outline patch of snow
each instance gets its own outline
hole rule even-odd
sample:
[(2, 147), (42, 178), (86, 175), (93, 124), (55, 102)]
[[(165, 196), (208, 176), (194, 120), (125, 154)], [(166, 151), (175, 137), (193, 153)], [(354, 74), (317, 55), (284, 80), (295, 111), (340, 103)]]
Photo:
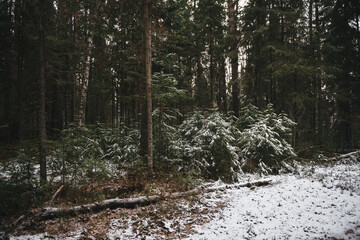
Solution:
[[(305, 178), (293, 175), (273, 176), (275, 184), (250, 190), (246, 188), (227, 191), (222, 197), (230, 202), (228, 207), (211, 222), (204, 225), (195, 227), (196, 234), (192, 235), (187, 239), (214, 239), (218, 240), (223, 239), (324, 239), (334, 237), (344, 239), (360, 239), (360, 193), (353, 191), (351, 186), (359, 186), (359, 180), (360, 164), (349, 167), (342, 165), (326, 168), (316, 168), (315, 171), (325, 177), (325, 183), (334, 183), (331, 187), (318, 180), (317, 174), (312, 179), (308, 174)], [(346, 174), (338, 178), (340, 172)], [(341, 184), (338, 188), (336, 182)], [(347, 187), (342, 189), (343, 185)]]
[(330, 167), (320, 167), (320, 166), (309, 168), (304, 169), (301, 174), (305, 177), (311, 177), (316, 179), (322, 183), (324, 187), (331, 189), (332, 188), (339, 188), (342, 190), (348, 190), (352, 193), (356, 193), (360, 195), (360, 164), (356, 164), (352, 163), (353, 164), (340, 164)]
[(39, 233), (41, 234), (29, 235), (24, 235), (16, 237), (11, 236), (10, 239), (11, 240), (40, 240), (49, 239), (49, 237), (47, 233)]
[(11, 236), (9, 236), (9, 240), (41, 240), (60, 239), (69, 239), (67, 240), (74, 239), (85, 239), (83, 238), (82, 237), (82, 231), (78, 230), (80, 231), (73, 232), (65, 235), (57, 235), (55, 236), (46, 232), (32, 235)]

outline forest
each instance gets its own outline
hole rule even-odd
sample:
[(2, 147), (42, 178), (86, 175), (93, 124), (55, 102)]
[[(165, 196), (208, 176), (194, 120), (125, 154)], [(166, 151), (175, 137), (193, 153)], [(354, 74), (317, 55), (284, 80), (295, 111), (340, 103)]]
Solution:
[(338, 155), (357, 151), (360, 147), (360, 2), (356, 0), (75, 0), (0, 0), (0, 231), (13, 232), (20, 224), (32, 229), (44, 229), (44, 225), (38, 226), (35, 219), (45, 217), (34, 212), (53, 205), (63, 209), (111, 199), (145, 196), (167, 196), (178, 199), (188, 195), (192, 189), (217, 180), (227, 184), (234, 184), (250, 174), (261, 176), (298, 172), (299, 165), (323, 164), (345, 158)]

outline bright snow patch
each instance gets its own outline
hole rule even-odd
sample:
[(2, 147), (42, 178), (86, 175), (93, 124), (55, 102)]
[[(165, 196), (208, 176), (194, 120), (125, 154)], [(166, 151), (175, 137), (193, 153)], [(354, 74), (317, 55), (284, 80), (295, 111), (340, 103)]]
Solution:
[(223, 195), (224, 201), (229, 201), (228, 207), (211, 222), (204, 225), (195, 227), (197, 234), (191, 236), (187, 239), (214, 239), (218, 240), (223, 239), (325, 239), (333, 237), (344, 239), (360, 239), (360, 193), (359, 188), (360, 164), (355, 165), (341, 165), (327, 168), (323, 167), (313, 169), (313, 178), (307, 173), (305, 178), (292, 175), (285, 175), (274, 177), (275, 185), (257, 188), (253, 190), (245, 189), (230, 190)]

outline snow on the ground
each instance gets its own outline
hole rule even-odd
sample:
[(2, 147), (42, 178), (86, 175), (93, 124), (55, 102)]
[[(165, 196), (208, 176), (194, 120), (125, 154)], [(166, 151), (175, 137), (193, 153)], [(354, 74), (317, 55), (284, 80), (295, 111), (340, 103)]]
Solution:
[(211, 222), (204, 225), (195, 227), (196, 233), (187, 239), (214, 239), (218, 240), (223, 239), (325, 239), (329, 238), (352, 239), (360, 239), (360, 193), (359, 189), (360, 163), (350, 165), (339, 165), (332, 167), (315, 167), (311, 169), (304, 169), (300, 176), (291, 175), (273, 176), (274, 184), (269, 186), (256, 188), (254, 190), (244, 189), (229, 190), (222, 197), (229, 202), (228, 207)]
[[(178, 199), (176, 203), (169, 201), (156, 206), (150, 206), (137, 209), (136, 213), (121, 209), (111, 211), (114, 213), (100, 213), (100, 214), (112, 216), (103, 230), (107, 239), (202, 239), (206, 240), (239, 239), (360, 239), (360, 163), (348, 163), (331, 166), (313, 166), (300, 168), (300, 173), (276, 176), (271, 176), (273, 181), (271, 185), (253, 188), (232, 189), (204, 194), (198, 202), (185, 201)], [(64, 239), (78, 239), (84, 237), (84, 233), (88, 234), (97, 230), (85, 229), (89, 226), (84, 225), (78, 232), (54, 237)], [(37, 239), (45, 238), (46, 234), (33, 236), (11, 237), (11, 239)], [(259, 177), (255, 176), (246, 176), (246, 180)], [(93, 237), (86, 235), (90, 239), (96, 239), (99, 235)], [(89, 218), (95, 218), (95, 214)], [(217, 186), (223, 184), (218, 182)]]

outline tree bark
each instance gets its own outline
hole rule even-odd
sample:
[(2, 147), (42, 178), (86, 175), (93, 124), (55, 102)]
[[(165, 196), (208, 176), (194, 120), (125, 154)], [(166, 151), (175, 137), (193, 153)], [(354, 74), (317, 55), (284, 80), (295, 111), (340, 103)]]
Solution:
[(238, 117), (239, 115), (239, 88), (238, 65), (238, 50), (237, 27), (237, 13), (235, 9), (235, 2), (232, 0), (228, 0), (228, 5), (229, 23), (231, 39), (230, 54), (230, 59), (232, 75), (231, 79), (232, 93), (232, 102), (231, 100), (232, 106), (232, 110), (234, 111), (234, 115)]
[(313, 42), (313, 0), (310, 0), (309, 3), (309, 38), (310, 46)]
[[(3, 6), (6, 11), (7, 16), (7, 20), (5, 34), (6, 32), (6, 40), (0, 44), (3, 52), (5, 56), (4, 58), (0, 60), (0, 70), (1, 76), (0, 74), (1, 79), (4, 79), (4, 85), (2, 91), (4, 97), (3, 114), (3, 121), (0, 125), (5, 125), (3, 134), (3, 138), (0, 142), (7, 143), (11, 140), (10, 135), (10, 128), (11, 124), (10, 113), (10, 103), (11, 105), (10, 96), (11, 80), (10, 73), (11, 75), (10, 66), (11, 65), (7, 59), (10, 59), (12, 42), (14, 40), (11, 28), (12, 18), (12, 1), (10, 2), (5, 1)], [(6, 49), (7, 46), (10, 49)]]
[(74, 53), (72, 59), (72, 71), (71, 75), (73, 80), (72, 85), (72, 89), (71, 110), (71, 120), (72, 122), (79, 121), (79, 117), (78, 115), (79, 111), (78, 100), (78, 88), (79, 84), (77, 74), (76, 74), (78, 62), (79, 62), (78, 44), (79, 22), (79, 0), (75, 0), (75, 10), (73, 14), (73, 36), (74, 40), (73, 51)]
[(142, 59), (143, 73), (143, 81), (145, 88), (144, 100), (142, 106), (141, 136), (141, 147), (143, 156), (146, 156), (148, 168), (150, 172), (153, 172), (153, 154), (152, 117), (152, 107), (151, 84), (152, 65), (151, 54), (151, 17), (150, 0), (143, 0), (143, 55)]
[(23, 7), (22, 0), (16, 0), (15, 3), (15, 12), (16, 34), (16, 39), (17, 45), (16, 43), (17, 53), (16, 59), (17, 63), (17, 94), (18, 92), (17, 99), (17, 126), (16, 126), (18, 137), (19, 142), (21, 143), (23, 139), (22, 132), (22, 81), (23, 59), (23, 37), (22, 26), (23, 22), (22, 17), (23, 12), (22, 9)]
[(227, 91), (226, 79), (225, 60), (225, 59), (223, 56), (221, 59), (221, 65), (220, 69), (221, 72), (219, 82), (219, 91), (218, 95), (219, 95), (218, 105), (221, 111), (225, 113), (227, 113), (227, 96), (226, 89)]
[(46, 99), (45, 66), (45, 42), (44, 19), (44, 15), (43, 11), (42, 6), (44, 6), (44, 0), (39, 1), (40, 6), (39, 7), (40, 16), (39, 17), (39, 65), (40, 71), (39, 86), (39, 151), (40, 173), (40, 181), (41, 185), (45, 185), (47, 181), (46, 160), (46, 112), (45, 105)]
[[(214, 58), (213, 43), (213, 39), (211, 39), (210, 42), (209, 46), (210, 64), (210, 97), (211, 107), (216, 107), (215, 98), (215, 76), (214, 71), (215, 73), (214, 64)], [(211, 29), (211, 27), (209, 28)], [(209, 30), (211, 31), (213, 30)]]
[[(322, 145), (321, 144), (321, 133), (322, 135), (321, 126), (321, 111), (320, 107), (321, 101), (321, 84), (322, 86), (321, 77), (321, 73), (317, 70), (316, 69), (315, 78), (315, 91), (316, 95), (315, 106), (315, 144), (318, 146)], [(317, 2), (315, 2), (315, 19), (316, 33), (315, 37), (316, 43), (315, 41), (316, 47), (315, 45), (316, 53), (315, 58), (317, 62), (322, 60), (321, 59), (320, 55), (319, 57), (320, 45), (320, 35), (319, 30), (320, 32), (319, 17), (319, 7)]]
[[(208, 95), (207, 92), (208, 86), (204, 79), (203, 73), (202, 60), (201, 62), (202, 55), (199, 51), (196, 55), (196, 60), (195, 58), (196, 63), (196, 67), (195, 92), (195, 98), (197, 103), (199, 107), (203, 108), (208, 107), (208, 98), (207, 100)], [(196, 46), (200, 49), (200, 45), (198, 41), (197, 41)]]
[(85, 65), (82, 82), (81, 87), (80, 95), (79, 112), (79, 126), (83, 126), (85, 124), (86, 110), (86, 106), (87, 96), (89, 81), (90, 71), (91, 61), (91, 57), (93, 45), (93, 38), (92, 33), (90, 30), (88, 33), (85, 60)]
[[(263, 65), (263, 57), (261, 56), (262, 52), (263, 44), (263, 37), (261, 32), (255, 34), (255, 40), (255, 78), (256, 94), (255, 101), (256, 99), (256, 104), (259, 108), (263, 108), (264, 106), (264, 89), (263, 70), (264, 66)], [(266, 23), (265, 20), (265, 16), (264, 12), (265, 4), (263, 0), (256, 0), (256, 24), (257, 30), (259, 30), (263, 27), (264, 27)]]

